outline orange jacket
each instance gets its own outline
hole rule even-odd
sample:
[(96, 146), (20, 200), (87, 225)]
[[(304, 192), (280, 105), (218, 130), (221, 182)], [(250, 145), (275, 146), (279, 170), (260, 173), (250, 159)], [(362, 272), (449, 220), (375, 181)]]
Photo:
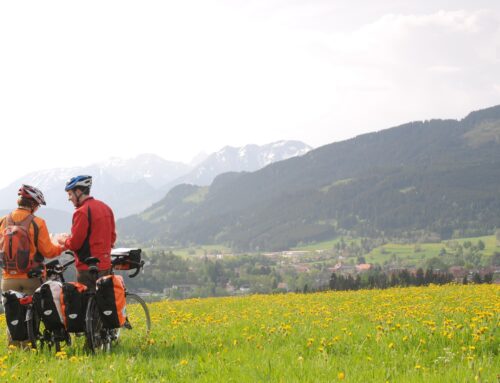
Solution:
[[(37, 247), (39, 252), (46, 258), (54, 258), (61, 254), (63, 250), (62, 246), (53, 244), (50, 239), (49, 233), (45, 221), (41, 218), (35, 216), (34, 221), (38, 227), (38, 240)], [(18, 208), (11, 213), (14, 221), (19, 222), (26, 218), (31, 213), (27, 210)], [(34, 226), (30, 225), (29, 231), (30, 245), (30, 257), (34, 254), (36, 250), (34, 240)], [(18, 274), (14, 275), (8, 274), (3, 269), (3, 278), (8, 279), (24, 279), (28, 278), (27, 274)], [(6, 215), (0, 219), (0, 236), (6, 224)]]

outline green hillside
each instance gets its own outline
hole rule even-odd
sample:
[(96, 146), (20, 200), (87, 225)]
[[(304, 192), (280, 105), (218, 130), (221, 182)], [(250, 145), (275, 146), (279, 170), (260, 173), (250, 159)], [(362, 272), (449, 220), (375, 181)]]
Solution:
[(236, 250), (250, 251), (283, 250), (301, 243), (324, 241), (342, 235), (375, 237), (383, 235), (411, 240), (425, 232), (443, 239), (491, 234), (500, 224), (500, 123), (500, 106), (472, 113), (463, 120), (435, 120), (412, 123), (321, 147), (303, 156), (275, 163), (253, 173), (228, 173), (218, 176), (208, 189), (190, 185), (181, 185), (170, 191), (166, 197), (141, 214), (125, 218), (118, 222), (119, 237), (128, 242), (189, 246), (193, 244), (222, 243)]

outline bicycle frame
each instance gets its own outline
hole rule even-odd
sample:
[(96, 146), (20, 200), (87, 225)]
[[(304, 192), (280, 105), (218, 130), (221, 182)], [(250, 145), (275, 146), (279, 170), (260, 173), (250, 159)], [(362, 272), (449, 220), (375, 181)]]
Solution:
[[(59, 330), (52, 330), (44, 329), (42, 334), (39, 330), (40, 323), (42, 321), (34, 305), (33, 298), (32, 294), (24, 303), (27, 307), (26, 316), (26, 320), (25, 320), (28, 332), (28, 338), (33, 349), (37, 349), (37, 342), (40, 342), (40, 346), (43, 347), (46, 343), (50, 349), (55, 345), (56, 352), (60, 352), (60, 342), (65, 341), (69, 346), (71, 343), (71, 338), (68, 332), (63, 327)], [(64, 283), (65, 281), (63, 273), (70, 265), (74, 263), (74, 260), (69, 261), (61, 265), (58, 259), (50, 262), (45, 265), (46, 269), (47, 280), (56, 280)], [(42, 277), (43, 273), (43, 270), (39, 269), (32, 272), (33, 277), (38, 277), (42, 283), (43, 281)]]
[[(118, 340), (121, 328), (104, 328), (96, 300), (96, 289), (88, 292), (89, 298), (85, 317), (86, 325), (87, 344), (93, 353), (99, 350), (110, 351), (113, 342)], [(142, 251), (139, 249), (121, 249), (125, 252), (112, 254), (116, 257), (112, 262), (112, 266), (110, 274), (114, 274), (114, 268), (125, 264), (131, 268), (126, 270), (135, 269), (135, 272), (128, 277), (136, 277), (144, 264), (144, 261), (134, 262), (127, 259), (128, 251)], [(147, 335), (149, 334), (151, 323), (148, 309), (144, 301), (139, 297), (134, 294), (126, 292), (126, 296), (138, 303), (139, 303), (144, 313), (144, 317)], [(96, 265), (97, 263), (95, 259), (89, 259), (87, 264), (89, 264), (89, 270), (93, 278), (93, 283), (96, 284), (98, 279), (98, 271)], [(132, 327), (127, 318), (125, 323), (122, 327), (131, 331)]]

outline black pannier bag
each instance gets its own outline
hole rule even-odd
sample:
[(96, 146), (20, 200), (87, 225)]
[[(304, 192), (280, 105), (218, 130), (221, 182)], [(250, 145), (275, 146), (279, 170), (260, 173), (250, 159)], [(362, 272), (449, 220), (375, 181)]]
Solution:
[(62, 283), (57, 281), (47, 281), (34, 292), (33, 301), (36, 310), (47, 329), (53, 331), (58, 330), (64, 327), (61, 309), (60, 298), (62, 287)]
[(10, 290), (2, 294), (2, 303), (4, 308), (9, 333), (13, 341), (24, 341), (28, 339), (28, 336), (26, 322), (26, 315), (27, 307), (21, 304), (20, 300), (27, 297), (26, 295), (16, 291)]
[(85, 332), (85, 315), (88, 298), (88, 294), (85, 294), (87, 287), (81, 283), (75, 282), (70, 282), (62, 284), (62, 290), (60, 298), (61, 308), (65, 327), (68, 332)]
[(122, 276), (116, 275), (108, 275), (97, 279), (96, 300), (97, 305), (104, 327), (107, 328), (119, 328), (126, 322), (126, 310), (125, 287)]

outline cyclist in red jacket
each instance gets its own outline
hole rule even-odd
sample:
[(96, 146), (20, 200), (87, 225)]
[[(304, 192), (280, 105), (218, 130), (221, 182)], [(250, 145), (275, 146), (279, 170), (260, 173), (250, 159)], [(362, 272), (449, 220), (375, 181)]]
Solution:
[(83, 261), (91, 256), (100, 260), (97, 266), (99, 271), (98, 277), (110, 274), (111, 268), (111, 249), (114, 245), (116, 238), (114, 214), (110, 207), (101, 201), (95, 199), (89, 195), (92, 184), (92, 177), (87, 175), (81, 175), (72, 178), (67, 182), (65, 190), (68, 194), (68, 200), (72, 202), (76, 209), (73, 215), (71, 235), (62, 237), (58, 240), (66, 248), (75, 252), (76, 256), (77, 281), (84, 284), (90, 289), (94, 290), (93, 281), (95, 281), (88, 270), (88, 266)]

